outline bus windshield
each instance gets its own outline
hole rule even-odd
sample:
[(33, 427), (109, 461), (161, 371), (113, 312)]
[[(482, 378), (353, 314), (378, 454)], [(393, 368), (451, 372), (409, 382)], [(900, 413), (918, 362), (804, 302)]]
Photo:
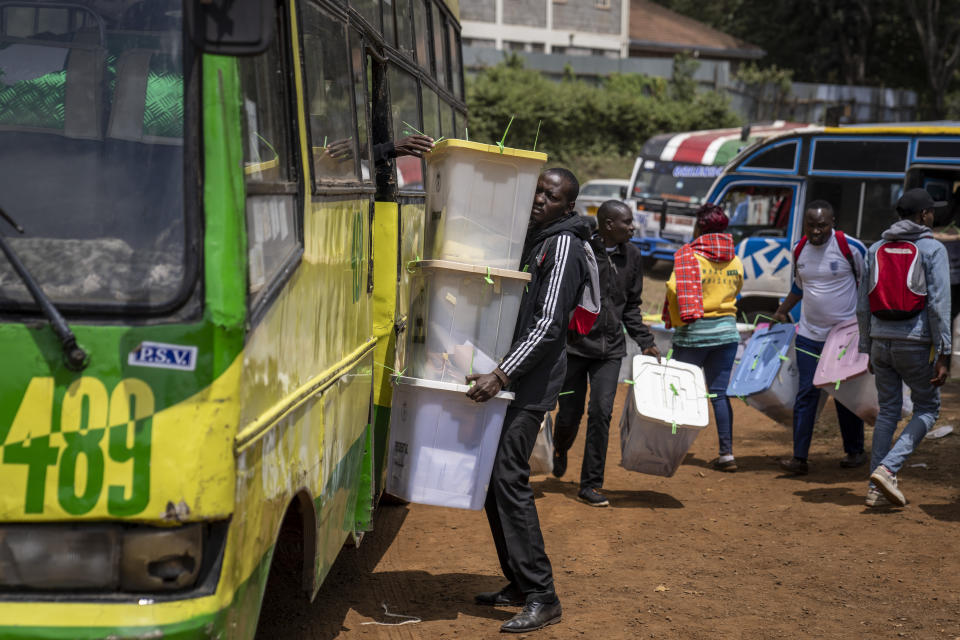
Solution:
[[(70, 4), (28, 0), (0, 4), (0, 207), (23, 226), (25, 234), (19, 235), (1, 221), (0, 231), (51, 299), (63, 307), (150, 308), (172, 303), (185, 288), (186, 229), (183, 196), (183, 123), (184, 101), (180, 3), (167, 0), (71, 0)], [(32, 308), (33, 300), (9, 264), (0, 258), (0, 307)]]
[(681, 201), (697, 204), (705, 201), (707, 193), (715, 178), (722, 171), (722, 167), (703, 165), (645, 160), (637, 174), (632, 190), (633, 198), (657, 198)]

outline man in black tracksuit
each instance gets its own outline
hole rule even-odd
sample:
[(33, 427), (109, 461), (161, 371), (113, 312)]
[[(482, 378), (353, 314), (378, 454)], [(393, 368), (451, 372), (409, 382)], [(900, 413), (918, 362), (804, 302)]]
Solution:
[(580, 188), (574, 176), (566, 169), (550, 169), (540, 176), (531, 213), (531, 222), (520, 263), (531, 273), (531, 280), (522, 298), (512, 348), (492, 373), (466, 376), (468, 383), (474, 383), (467, 396), (483, 403), (505, 387), (516, 395), (506, 414), (490, 480), (485, 507), (501, 568), (509, 583), (498, 592), (479, 594), (475, 600), (482, 605), (523, 606), (523, 610), (501, 627), (502, 631), (522, 633), (535, 630), (560, 621), (561, 607), (554, 588), (551, 564), (546, 554), (529, 477), (529, 460), (545, 412), (554, 408), (566, 370), (566, 340), (569, 317), (579, 302), (590, 273), (583, 243), (590, 235), (589, 223), (572, 211)]
[(602, 204), (597, 213), (598, 231), (591, 239), (591, 245), (597, 257), (601, 294), (601, 312), (590, 333), (585, 338), (567, 343), (568, 364), (554, 430), (554, 476), (562, 477), (567, 467), (567, 452), (575, 440), (583, 412), (588, 380), (590, 389), (587, 429), (578, 498), (592, 506), (608, 506), (608, 501), (599, 491), (603, 484), (609, 429), (622, 357), (626, 356), (626, 344), (623, 329), (637, 342), (644, 354), (659, 358), (660, 354), (654, 343), (654, 337), (642, 320), (641, 299), (643, 280), (640, 251), (629, 241), (633, 234), (633, 215), (628, 206), (621, 201), (609, 200)]

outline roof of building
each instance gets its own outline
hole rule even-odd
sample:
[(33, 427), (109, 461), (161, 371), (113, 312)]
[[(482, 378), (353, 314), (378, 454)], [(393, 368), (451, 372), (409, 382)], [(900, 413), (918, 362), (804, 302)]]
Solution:
[(675, 12), (648, 0), (631, 0), (630, 19), (630, 49), (635, 50), (671, 53), (686, 51), (698, 52), (703, 57), (726, 59), (755, 59), (763, 57), (766, 52), (757, 46), (724, 33), (694, 19)]

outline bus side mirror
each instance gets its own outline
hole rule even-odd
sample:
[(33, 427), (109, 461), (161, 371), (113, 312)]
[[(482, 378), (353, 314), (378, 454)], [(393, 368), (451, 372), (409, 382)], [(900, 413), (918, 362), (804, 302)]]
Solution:
[(188, 34), (196, 46), (205, 53), (229, 55), (253, 55), (261, 53), (267, 49), (271, 43), (276, 22), (276, 0), (187, 0), (185, 4)]
[(619, 189), (620, 198), (621, 200), (626, 199), (628, 191), (627, 187), (622, 185)]

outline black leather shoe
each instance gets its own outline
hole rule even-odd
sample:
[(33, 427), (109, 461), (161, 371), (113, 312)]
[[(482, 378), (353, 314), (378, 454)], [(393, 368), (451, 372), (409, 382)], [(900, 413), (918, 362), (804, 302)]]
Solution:
[(857, 454), (848, 454), (840, 460), (840, 466), (844, 468), (855, 468), (864, 464), (867, 459), (865, 452), (861, 452)]
[(784, 458), (779, 461), (779, 466), (781, 470), (797, 475), (806, 475), (808, 472), (808, 462), (795, 457), (792, 458)]
[(532, 602), (524, 605), (523, 610), (501, 626), (501, 632), (514, 633), (521, 633), (539, 630), (547, 626), (561, 622), (562, 610), (559, 598), (551, 603)]
[(525, 595), (510, 583), (501, 590), (494, 592), (486, 592), (475, 595), (475, 604), (486, 606), (523, 606), (525, 603)]
[(553, 468), (552, 473), (555, 477), (560, 478), (564, 475), (567, 467), (567, 453), (559, 451), (558, 449), (554, 449), (553, 458)]

